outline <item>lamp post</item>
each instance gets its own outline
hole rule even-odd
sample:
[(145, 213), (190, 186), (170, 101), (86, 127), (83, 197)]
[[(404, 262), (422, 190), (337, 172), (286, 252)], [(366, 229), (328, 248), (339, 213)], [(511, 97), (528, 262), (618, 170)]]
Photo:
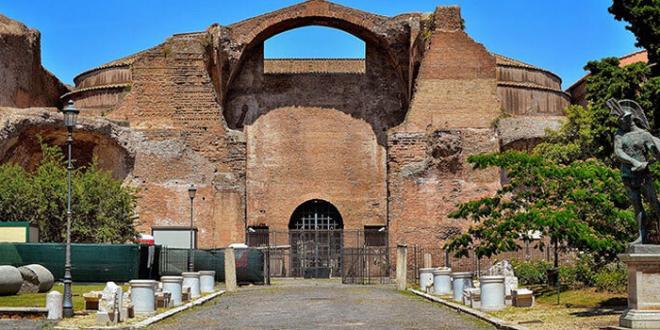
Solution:
[(188, 261), (188, 271), (193, 273), (194, 269), (193, 240), (193, 202), (197, 189), (194, 184), (191, 184), (188, 190), (190, 201), (190, 245)]
[(69, 100), (67, 106), (62, 110), (64, 117), (64, 124), (67, 129), (67, 208), (66, 242), (64, 276), (64, 290), (63, 313), (63, 317), (72, 317), (73, 315), (72, 291), (71, 260), (71, 222), (72, 218), (71, 205), (71, 172), (73, 168), (71, 160), (73, 137), (73, 130), (76, 125), (77, 115), (79, 114), (79, 110), (75, 108), (73, 100)]

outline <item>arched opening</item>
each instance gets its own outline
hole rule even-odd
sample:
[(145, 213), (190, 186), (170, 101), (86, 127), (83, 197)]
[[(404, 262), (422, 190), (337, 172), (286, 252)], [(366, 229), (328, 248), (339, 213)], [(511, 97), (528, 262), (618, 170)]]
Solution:
[[(379, 144), (386, 146), (386, 130), (401, 123), (405, 117), (406, 105), (406, 86), (401, 78), (398, 65), (393, 59), (388, 46), (375, 33), (352, 23), (339, 19), (312, 17), (280, 22), (258, 33), (245, 47), (236, 68), (231, 72), (224, 102), (224, 116), (229, 128), (242, 130), (254, 124), (258, 118), (276, 109), (287, 107), (308, 108), (312, 107), (338, 110), (370, 124)], [(333, 51), (315, 50), (314, 43), (322, 44), (326, 35), (337, 36)], [(277, 50), (277, 45), (287, 40), (287, 48), (297, 50), (293, 53)]]
[(339, 212), (335, 206), (324, 200), (315, 199), (306, 202), (297, 207), (291, 216), (289, 223), (289, 230), (303, 230), (330, 231), (339, 230), (343, 229), (343, 221)]
[(347, 32), (338, 29), (320, 26), (305, 26), (286, 31), (276, 35), (268, 39), (264, 42), (264, 57), (266, 60), (287, 58), (288, 59), (310, 59), (314, 58), (323, 59), (365, 59), (365, 42), (357, 37)]
[(292, 272), (295, 277), (316, 278), (326, 278), (339, 275), (341, 268), (341, 255), (343, 220), (337, 208), (327, 201), (316, 199), (300, 204), (292, 213), (289, 223), (289, 239), (291, 247), (292, 267)]

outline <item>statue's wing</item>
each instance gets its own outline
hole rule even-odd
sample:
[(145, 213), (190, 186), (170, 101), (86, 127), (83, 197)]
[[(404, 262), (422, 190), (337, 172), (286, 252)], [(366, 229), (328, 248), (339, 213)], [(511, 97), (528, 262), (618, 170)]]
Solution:
[(645, 129), (650, 129), (649, 123), (644, 111), (638, 103), (632, 100), (626, 99), (623, 100), (619, 100), (618, 103), (620, 107), (624, 112), (628, 112), (632, 113), (634, 117), (638, 118), (642, 123)]
[(615, 115), (618, 117), (620, 117), (625, 113), (619, 104), (614, 98), (609, 98), (606, 102), (607, 107), (611, 110), (610, 114)]

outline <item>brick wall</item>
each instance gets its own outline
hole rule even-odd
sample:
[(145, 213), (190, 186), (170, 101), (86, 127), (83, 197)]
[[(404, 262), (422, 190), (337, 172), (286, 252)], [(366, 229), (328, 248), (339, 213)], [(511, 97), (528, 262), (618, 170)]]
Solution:
[(116, 109), (107, 116), (112, 119), (127, 121), (134, 130), (141, 133), (144, 138), (137, 151), (131, 182), (139, 189), (139, 230), (149, 233), (151, 226), (188, 226), (190, 209), (187, 188), (193, 182), (199, 187), (195, 203), (195, 223), (199, 231), (199, 243), (201, 247), (214, 247), (244, 240), (244, 209), (245, 143), (242, 133), (233, 131), (226, 128), (211, 79), (207, 71), (208, 55), (205, 48), (205, 33), (173, 36), (167, 42), (144, 53), (132, 65), (132, 89)]
[(388, 178), (391, 244), (402, 243), (429, 246), (438, 246), (447, 238), (465, 229), (470, 224), (463, 220), (450, 219), (448, 215), (458, 203), (490, 195), (499, 187), (499, 174), (497, 169), (474, 171), (467, 162), (468, 155), (498, 150), (498, 140), (492, 125), (501, 112), (496, 92), (495, 58), (461, 30), (459, 7), (439, 7), (434, 16), (436, 21), (421, 61), (411, 105), (404, 123), (390, 130), (388, 137)]

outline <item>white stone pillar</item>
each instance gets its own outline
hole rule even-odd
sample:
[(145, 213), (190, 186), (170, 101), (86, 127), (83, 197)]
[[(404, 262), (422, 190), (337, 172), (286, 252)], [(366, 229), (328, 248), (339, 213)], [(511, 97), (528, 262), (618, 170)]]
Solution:
[(201, 293), (209, 293), (214, 291), (215, 283), (215, 271), (207, 271), (201, 270), (203, 271), (199, 271), (200, 275), (200, 289)]
[(163, 291), (170, 292), (173, 305), (178, 306), (182, 304), (182, 288), (183, 276), (162, 276), (161, 281), (163, 285)]
[(481, 304), (480, 309), (483, 311), (496, 311), (505, 308), (505, 276), (495, 275), (493, 276), (481, 276), (479, 280), (480, 284)]
[(186, 286), (190, 288), (190, 296), (192, 300), (201, 296), (200, 285), (200, 272), (182, 272), (183, 282), (183, 286)]
[(433, 271), (433, 294), (440, 295), (447, 295), (452, 293), (451, 272), (451, 268), (438, 268)]
[(52, 291), (47, 294), (46, 301), (46, 306), (48, 313), (47, 319), (52, 320), (57, 320), (62, 319), (63, 309), (63, 296), (60, 292), (56, 291)]
[(425, 253), (424, 256), (424, 268), (432, 268), (432, 257), (431, 253)]
[(158, 283), (154, 280), (132, 280), (129, 282), (131, 289), (131, 301), (133, 305), (135, 313), (142, 314), (147, 314), (155, 312), (155, 290)]
[(472, 272), (455, 272), (451, 274), (452, 282), (453, 295), (453, 299), (458, 302), (462, 302), (463, 294), (464, 289), (468, 288), (472, 288), (472, 276), (473, 276)]
[(399, 244), (397, 247), (396, 268), (396, 274), (397, 290), (406, 290), (407, 284), (407, 245), (403, 244)]
[(235, 250), (231, 247), (227, 247), (224, 251), (225, 253), (224, 258), (225, 266), (224, 264), (225, 274), (225, 281), (226, 291), (235, 291), (237, 288), (236, 270), (235, 255)]
[(419, 271), (419, 282), (420, 290), (424, 292), (431, 292), (433, 283), (433, 274), (434, 268), (420, 268)]

